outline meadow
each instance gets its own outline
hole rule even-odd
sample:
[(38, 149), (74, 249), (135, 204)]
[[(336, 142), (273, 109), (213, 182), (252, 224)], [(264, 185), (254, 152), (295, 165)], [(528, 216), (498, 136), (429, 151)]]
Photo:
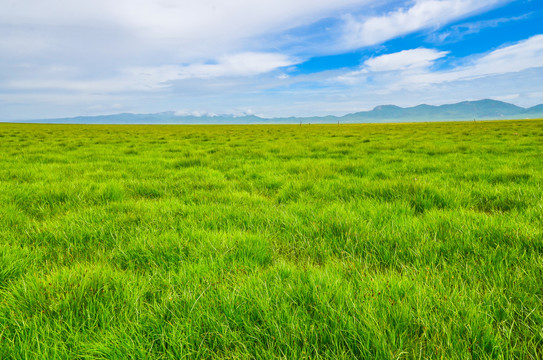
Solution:
[(428, 359), (543, 359), (543, 120), (363, 125), (135, 126), (0, 124), (0, 359), (180, 359), (184, 358), (289, 359)]

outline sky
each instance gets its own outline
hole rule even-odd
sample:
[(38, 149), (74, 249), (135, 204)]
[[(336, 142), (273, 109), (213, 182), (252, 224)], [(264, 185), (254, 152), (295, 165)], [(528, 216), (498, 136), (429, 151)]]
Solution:
[(180, 0), (0, 0), (0, 120), (20, 120), (120, 113), (147, 113), (174, 111), (180, 115), (251, 114), (265, 117), (338, 115), (371, 109), (382, 104), (411, 106), (423, 103), (435, 105), (488, 98), (505, 101), (526, 107), (543, 103), (543, 2), (539, 0)]

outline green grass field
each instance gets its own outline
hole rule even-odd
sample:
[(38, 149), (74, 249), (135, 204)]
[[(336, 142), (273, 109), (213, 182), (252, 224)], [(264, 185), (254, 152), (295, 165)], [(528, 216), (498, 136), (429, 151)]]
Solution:
[(247, 126), (108, 126), (0, 124), (0, 359), (138, 359), (219, 358), (254, 359), (347, 358), (542, 359), (543, 353), (543, 120), (532, 121), (363, 125)]

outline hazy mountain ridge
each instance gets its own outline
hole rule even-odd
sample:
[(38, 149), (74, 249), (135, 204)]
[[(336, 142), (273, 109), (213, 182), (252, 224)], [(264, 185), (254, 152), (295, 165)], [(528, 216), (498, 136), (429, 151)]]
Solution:
[(253, 115), (246, 115), (238, 116), (226, 114), (197, 116), (193, 115), (178, 115), (172, 111), (149, 114), (122, 113), (109, 115), (85, 116), (66, 118), (29, 120), (20, 122), (41, 123), (88, 124), (273, 124), (322, 123), (364, 123), (397, 122), (461, 121), (470, 120), (513, 119), (543, 118), (543, 103), (529, 108), (525, 108), (501, 101), (485, 99), (476, 101), (465, 101), (453, 104), (446, 104), (437, 106), (424, 104), (404, 108), (393, 105), (379, 105), (372, 110), (347, 114), (343, 116), (299, 117), (264, 118)]

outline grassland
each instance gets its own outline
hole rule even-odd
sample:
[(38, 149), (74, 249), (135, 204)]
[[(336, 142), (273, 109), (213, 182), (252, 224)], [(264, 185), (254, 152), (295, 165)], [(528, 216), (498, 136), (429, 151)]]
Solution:
[(351, 358), (542, 359), (543, 347), (543, 121), (486, 122), (385, 125), (222, 126), (93, 126), (0, 124), (0, 359), (46, 359), (287, 358)]

